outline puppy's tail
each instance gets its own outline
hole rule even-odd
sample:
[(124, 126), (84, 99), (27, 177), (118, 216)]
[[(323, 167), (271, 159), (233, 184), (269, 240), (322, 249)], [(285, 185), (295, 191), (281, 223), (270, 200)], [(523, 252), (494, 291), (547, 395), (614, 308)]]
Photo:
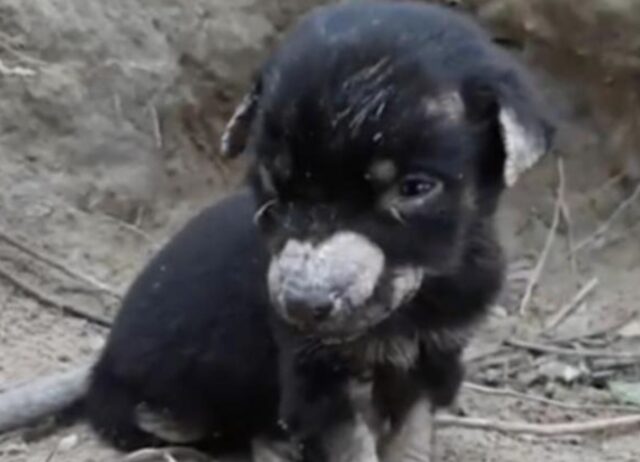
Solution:
[(35, 422), (45, 417), (58, 414), (77, 407), (81, 402), (86, 392), (88, 380), (91, 369), (91, 364), (86, 364), (65, 372), (48, 376), (24, 383), (7, 387), (0, 391), (0, 433), (10, 431)]

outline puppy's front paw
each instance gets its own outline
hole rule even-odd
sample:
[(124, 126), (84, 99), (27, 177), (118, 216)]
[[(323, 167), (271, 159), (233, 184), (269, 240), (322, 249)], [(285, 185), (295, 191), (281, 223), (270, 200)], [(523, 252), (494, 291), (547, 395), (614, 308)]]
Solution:
[(179, 421), (166, 412), (160, 412), (145, 405), (139, 405), (136, 409), (136, 421), (140, 429), (145, 431), (170, 444), (187, 444), (196, 442), (205, 436), (205, 430), (199, 427), (185, 422)]

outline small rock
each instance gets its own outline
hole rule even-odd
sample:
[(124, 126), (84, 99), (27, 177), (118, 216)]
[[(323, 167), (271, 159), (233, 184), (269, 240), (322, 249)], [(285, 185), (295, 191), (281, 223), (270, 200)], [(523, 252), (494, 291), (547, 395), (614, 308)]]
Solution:
[(61, 439), (58, 444), (57, 449), (57, 453), (67, 452), (71, 450), (77, 446), (79, 441), (79, 438), (77, 434), (73, 433)]
[(11, 443), (6, 446), (2, 452), (4, 454), (10, 456), (17, 456), (23, 454), (27, 452), (28, 448), (27, 444), (23, 442), (16, 443)]
[(495, 305), (492, 309), (491, 313), (495, 316), (502, 319), (507, 318), (509, 317), (509, 313), (507, 309), (503, 306), (499, 305)]
[(632, 404), (636, 405), (640, 405), (640, 383), (631, 383), (623, 382), (613, 381), (608, 384), (609, 385), (609, 389), (614, 397), (620, 401), (624, 403)]
[(540, 375), (551, 381), (559, 381), (566, 384), (571, 384), (575, 382), (584, 375), (584, 371), (577, 367), (558, 361), (551, 361), (543, 364), (539, 367), (538, 372)]
[(626, 338), (640, 337), (640, 318), (627, 324), (621, 328), (618, 333), (621, 337)]

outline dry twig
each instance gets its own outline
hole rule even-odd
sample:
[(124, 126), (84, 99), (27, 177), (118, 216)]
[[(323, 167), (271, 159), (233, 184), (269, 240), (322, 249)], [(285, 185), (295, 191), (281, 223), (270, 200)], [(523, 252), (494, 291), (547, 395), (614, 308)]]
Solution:
[(633, 312), (620, 321), (614, 323), (603, 327), (598, 327), (588, 331), (565, 336), (563, 337), (556, 337), (549, 339), (555, 343), (565, 343), (582, 340), (594, 337), (598, 337), (607, 335), (618, 330), (639, 316), (637, 312)]
[(600, 281), (595, 277), (590, 280), (575, 294), (573, 298), (556, 313), (548, 322), (545, 327), (545, 331), (551, 331), (557, 328), (578, 306), (596, 287)]
[(608, 178), (604, 182), (597, 186), (587, 191), (579, 197), (575, 203), (575, 207), (583, 207), (587, 203), (593, 200), (594, 196), (598, 196), (603, 192), (615, 186), (622, 181), (625, 177), (625, 173), (618, 173), (613, 176)]
[(574, 254), (580, 251), (608, 232), (608, 231), (615, 221), (628, 207), (632, 205), (637, 198), (640, 197), (640, 185), (638, 185), (630, 196), (620, 203), (605, 222), (600, 225), (592, 234), (578, 243), (574, 249)]
[(560, 207), (561, 217), (565, 224), (569, 249), (569, 256), (572, 270), (575, 275), (577, 272), (577, 263), (574, 250), (575, 244), (573, 228), (573, 224), (570, 207), (566, 199), (566, 178), (563, 159), (559, 157), (558, 162), (558, 202)]
[(0, 238), (12, 246), (40, 261), (62, 272), (99, 290), (112, 296), (118, 300), (122, 298), (122, 295), (114, 289), (90, 276), (78, 272), (69, 268), (68, 266), (54, 258), (46, 255), (35, 249), (35, 245), (24, 243), (11, 236), (5, 231), (0, 229)]
[(100, 218), (107, 222), (108, 222), (121, 229), (130, 233), (147, 242), (154, 251), (157, 247), (156, 243), (150, 235), (138, 227), (132, 224), (98, 210), (92, 210), (90, 211), (64, 203), (64, 205), (69, 211), (91, 217), (95, 218), (96, 217)]
[(470, 372), (477, 373), (487, 369), (499, 367), (505, 368), (507, 365), (511, 366), (513, 362), (517, 363), (527, 359), (524, 352), (511, 350), (502, 348), (504, 349), (497, 350), (493, 356), (488, 354), (477, 358), (478, 359), (472, 358), (465, 361), (466, 366)]
[(0, 47), (6, 52), (12, 55), (16, 59), (22, 62), (31, 64), (38, 67), (47, 65), (47, 62), (40, 59), (35, 58), (15, 48), (13, 37), (6, 33), (0, 30)]
[[(561, 195), (560, 191), (561, 187), (559, 185), (553, 216), (552, 223), (547, 236), (544, 246), (537, 263), (529, 278), (527, 286), (519, 307), (519, 311), (521, 315), (525, 314), (528, 308), (534, 289), (540, 278), (556, 235), (561, 213), (561, 203), (560, 199)], [(558, 169), (559, 183), (562, 183), (563, 175), (561, 172), (563, 168), (562, 160), (558, 159)]]
[(149, 109), (155, 142), (158, 149), (162, 149), (164, 145), (164, 141), (160, 122), (157, 110), (155, 104), (149, 104)]
[(494, 431), (506, 434), (528, 434), (546, 436), (558, 436), (599, 433), (616, 430), (622, 430), (640, 426), (640, 413), (631, 415), (603, 419), (599, 419), (583, 422), (573, 422), (550, 424), (537, 424), (525, 422), (498, 421), (480, 418), (467, 418), (445, 415), (436, 417), (436, 423), (442, 427), (451, 426), (461, 428), (489, 431)]
[(516, 339), (510, 339), (505, 341), (506, 344), (510, 346), (535, 352), (563, 356), (569, 356), (587, 358), (605, 358), (628, 359), (640, 359), (640, 353), (621, 352), (617, 352), (598, 350), (576, 350), (551, 346), (528, 342)]
[(0, 76), (30, 77), (36, 76), (36, 72), (32, 69), (21, 66), (12, 66), (6, 65), (0, 58)]
[(597, 411), (626, 412), (633, 412), (637, 413), (640, 409), (638, 406), (604, 405), (590, 404), (568, 403), (561, 401), (519, 392), (505, 388), (498, 388), (488, 387), (473, 383), (465, 382), (463, 386), (467, 389), (474, 392), (488, 395), (510, 397), (523, 400), (530, 401), (565, 409), (580, 411)]
[(5, 269), (0, 268), (0, 276), (15, 286), (20, 290), (24, 292), (43, 304), (57, 308), (64, 312), (76, 317), (81, 318), (102, 326), (107, 327), (111, 327), (111, 321), (106, 318), (90, 312), (54, 298), (35, 287), (31, 284), (15, 276)]

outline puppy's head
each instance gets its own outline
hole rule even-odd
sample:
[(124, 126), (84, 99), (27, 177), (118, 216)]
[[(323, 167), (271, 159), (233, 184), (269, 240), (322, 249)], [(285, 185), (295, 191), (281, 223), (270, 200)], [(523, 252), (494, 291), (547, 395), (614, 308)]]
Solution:
[(358, 335), (388, 316), (414, 295), (426, 278), (454, 273), (461, 262), (471, 230), (492, 216), (503, 188), (511, 185), (548, 150), (551, 130), (534, 99), (523, 72), (471, 22), (448, 11), (430, 6), (396, 3), (366, 3), (320, 8), (304, 18), (267, 62), (252, 89), (234, 115), (223, 138), (223, 152), (231, 156), (245, 150), (256, 157), (250, 181), (261, 205), (255, 219), (267, 238), (272, 254), (267, 283), (276, 308), (285, 320), (316, 334), (339, 338)]

